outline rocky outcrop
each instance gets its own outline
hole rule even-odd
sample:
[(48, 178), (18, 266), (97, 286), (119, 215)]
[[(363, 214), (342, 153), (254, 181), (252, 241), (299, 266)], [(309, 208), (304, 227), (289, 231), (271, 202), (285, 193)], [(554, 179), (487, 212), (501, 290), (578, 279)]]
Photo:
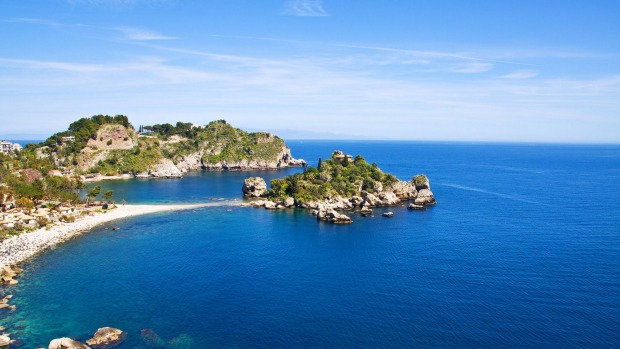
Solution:
[(182, 156), (178, 159), (176, 163), (176, 167), (183, 173), (194, 170), (198, 170), (205, 169), (205, 166), (202, 159), (202, 152), (196, 152), (191, 154)]
[(318, 220), (326, 221), (331, 223), (338, 224), (348, 224), (353, 222), (351, 218), (344, 214), (342, 214), (330, 207), (321, 206), (321, 207), (312, 211), (312, 214), (316, 216)]
[(251, 177), (246, 179), (245, 180), (242, 189), (244, 196), (249, 197), (259, 197), (263, 195), (267, 189), (267, 185), (263, 178), (259, 177)]
[(135, 145), (133, 139), (135, 136), (135, 131), (130, 130), (122, 125), (116, 124), (104, 124), (97, 132), (95, 139), (89, 139), (87, 145), (88, 148), (95, 149), (107, 150), (132, 149)]
[(274, 170), (289, 167), (302, 167), (306, 166), (306, 162), (302, 159), (294, 159), (291, 155), (289, 148), (283, 147), (282, 151), (273, 159), (254, 158), (250, 157), (236, 161), (227, 161), (225, 160), (213, 163), (202, 161), (202, 168), (209, 170), (224, 170), (241, 171), (258, 169), (261, 170)]
[(22, 175), (25, 182), (29, 184), (33, 183), (35, 180), (39, 180), (42, 179), (42, 175), (38, 170), (30, 168), (28, 168), (23, 170)]
[(2, 334), (4, 335), (0, 335), (0, 348), (8, 348), (8, 347), (11, 343), (11, 341), (10, 336)]
[(415, 185), (412, 180), (408, 182), (406, 181), (399, 181), (390, 188), (393, 193), (401, 200), (408, 200), (415, 199), (418, 193)]
[(82, 343), (66, 337), (63, 338), (55, 339), (51, 341), (48, 347), (48, 349), (91, 349), (90, 347)]
[[(18, 283), (18, 281), (14, 279), (15, 276), (22, 273), (24, 271), (20, 268), (16, 267), (12, 267), (5, 265), (0, 265), (0, 280), (1, 284), (14, 285)], [(7, 299), (5, 296), (5, 300)]]
[(100, 328), (94, 333), (93, 338), (86, 341), (86, 344), (90, 345), (93, 348), (97, 348), (106, 349), (113, 348), (119, 345), (124, 341), (126, 337), (126, 333), (119, 329), (108, 327)]
[(182, 177), (182, 173), (174, 164), (171, 160), (167, 159), (161, 159), (158, 164), (154, 166), (147, 172), (142, 172), (135, 175), (136, 178), (147, 178), (151, 177), (160, 178), (178, 178)]
[(414, 202), (419, 205), (435, 205), (436, 203), (433, 194), (430, 190), (431, 189), (423, 189), (419, 191), (417, 196)]
[(426, 208), (426, 206), (412, 203), (408, 207), (409, 210), (425, 210)]

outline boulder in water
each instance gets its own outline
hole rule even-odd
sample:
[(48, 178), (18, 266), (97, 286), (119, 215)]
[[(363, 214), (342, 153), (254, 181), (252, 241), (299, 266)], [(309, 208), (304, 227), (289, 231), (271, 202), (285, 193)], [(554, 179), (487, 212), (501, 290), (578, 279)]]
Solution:
[(90, 347), (82, 343), (66, 337), (63, 338), (55, 339), (51, 341), (48, 347), (48, 349), (91, 349)]
[(104, 327), (97, 330), (91, 339), (87, 340), (86, 343), (94, 348), (99, 348), (106, 349), (113, 348), (119, 345), (124, 341), (126, 337), (126, 333), (119, 329), (108, 327)]

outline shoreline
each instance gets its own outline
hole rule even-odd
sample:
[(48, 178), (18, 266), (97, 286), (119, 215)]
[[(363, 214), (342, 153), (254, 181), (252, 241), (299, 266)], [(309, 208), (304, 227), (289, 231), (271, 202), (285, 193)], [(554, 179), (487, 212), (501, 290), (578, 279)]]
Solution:
[(159, 205), (155, 204), (133, 205), (118, 206), (117, 208), (90, 216), (79, 217), (75, 222), (69, 223), (63, 223), (59, 222), (49, 228), (46, 227), (38, 229), (32, 232), (25, 232), (0, 242), (0, 265), (13, 265), (21, 263), (31, 258), (48, 249), (83, 233), (91, 230), (97, 226), (120, 219), (161, 212), (178, 211), (213, 206), (223, 206), (239, 204), (242, 202), (230, 201), (225, 202), (190, 204), (165, 204)]

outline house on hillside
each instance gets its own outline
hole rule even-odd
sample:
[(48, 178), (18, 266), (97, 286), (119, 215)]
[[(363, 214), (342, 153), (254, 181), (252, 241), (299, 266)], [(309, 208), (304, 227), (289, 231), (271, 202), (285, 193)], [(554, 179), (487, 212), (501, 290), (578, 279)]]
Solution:
[(1, 140), (0, 143), (0, 152), (4, 153), (5, 154), (16, 152), (20, 152), (22, 150), (22, 146), (18, 143), (14, 143), (7, 141)]

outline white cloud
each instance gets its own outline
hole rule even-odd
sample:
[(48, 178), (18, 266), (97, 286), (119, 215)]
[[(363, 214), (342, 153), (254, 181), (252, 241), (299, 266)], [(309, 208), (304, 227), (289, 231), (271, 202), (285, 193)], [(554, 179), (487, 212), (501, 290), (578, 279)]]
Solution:
[(118, 27), (120, 28), (115, 28), (123, 34), (123, 40), (145, 41), (162, 40), (166, 40), (177, 39), (177, 37), (168, 36), (164, 35), (148, 30), (140, 28), (124, 27)]
[(517, 70), (505, 75), (499, 76), (500, 78), (509, 79), (529, 79), (537, 77), (539, 75), (538, 71), (530, 70)]
[(493, 69), (494, 65), (489, 63), (483, 62), (470, 62), (462, 64), (455, 67), (452, 71), (459, 73), (465, 73), (470, 74), (486, 72)]
[(330, 16), (323, 7), (322, 0), (291, 0), (286, 3), (285, 13), (289, 15), (298, 16)]

